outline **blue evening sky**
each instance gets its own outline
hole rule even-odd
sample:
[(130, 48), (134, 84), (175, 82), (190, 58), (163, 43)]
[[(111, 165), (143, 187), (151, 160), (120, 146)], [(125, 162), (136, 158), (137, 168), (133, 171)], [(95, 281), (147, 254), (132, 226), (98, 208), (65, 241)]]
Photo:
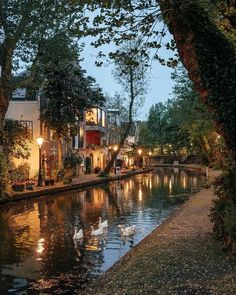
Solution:
[[(149, 75), (150, 79), (150, 84), (143, 107), (140, 110), (137, 119), (144, 120), (146, 119), (149, 110), (152, 104), (159, 102), (165, 102), (169, 98), (172, 91), (173, 82), (170, 78), (171, 72), (174, 70), (160, 65), (157, 61), (153, 61), (151, 70)], [(96, 55), (98, 51), (103, 50), (108, 52), (112, 47), (107, 46), (98, 50), (95, 49), (90, 46), (87, 40), (83, 53), (80, 55), (85, 59), (81, 63), (83, 69), (87, 70), (87, 74), (95, 78), (105, 94), (113, 96), (116, 91), (121, 93), (121, 88), (114, 79), (112, 75), (112, 64), (106, 66), (98, 67), (95, 65)], [(166, 54), (163, 50), (163, 55), (167, 55)]]

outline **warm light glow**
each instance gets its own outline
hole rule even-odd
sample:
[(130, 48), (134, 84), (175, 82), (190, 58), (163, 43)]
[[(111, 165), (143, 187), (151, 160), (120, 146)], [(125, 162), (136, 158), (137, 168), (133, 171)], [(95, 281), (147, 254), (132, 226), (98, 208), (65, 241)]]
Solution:
[(138, 194), (139, 201), (142, 201), (143, 197), (142, 189), (141, 185), (139, 185)]
[(44, 139), (41, 137), (39, 137), (35, 140), (37, 140), (37, 144), (41, 147), (43, 143)]
[(43, 252), (44, 248), (44, 238), (42, 238), (38, 240), (37, 251), (36, 249), (37, 253), (41, 254)]
[(98, 123), (98, 109), (96, 108), (92, 108), (86, 111), (86, 122), (88, 123), (97, 125)]
[(118, 147), (117, 145), (113, 147), (114, 151), (117, 151)]
[(151, 152), (148, 153), (150, 157), (152, 154), (152, 152)]
[(172, 182), (173, 181), (169, 180), (169, 192), (172, 193)]
[(94, 189), (93, 192), (93, 204), (97, 206), (98, 205), (100, 205), (104, 203), (104, 191), (101, 189)]
[(163, 181), (164, 185), (168, 185), (169, 179), (167, 175), (164, 175)]
[(139, 156), (140, 155), (142, 154), (142, 150), (140, 148), (138, 151)]

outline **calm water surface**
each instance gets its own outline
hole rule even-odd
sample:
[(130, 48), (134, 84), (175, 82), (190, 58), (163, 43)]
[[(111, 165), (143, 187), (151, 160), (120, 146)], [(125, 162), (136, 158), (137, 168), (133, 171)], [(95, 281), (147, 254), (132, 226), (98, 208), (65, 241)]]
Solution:
[[(153, 173), (144, 174), (81, 191), (77, 191), (66, 194), (50, 197), (43, 197), (38, 199), (19, 202), (0, 207), (0, 294), (78, 294), (81, 288), (86, 288), (86, 284), (94, 277), (98, 276), (104, 272), (166, 219), (170, 214), (172, 210), (186, 199), (186, 193), (196, 188), (201, 178), (197, 173), (176, 169), (166, 169), (162, 168)], [(91, 236), (91, 225), (97, 227), (99, 215), (104, 219), (108, 219), (109, 227), (107, 232), (99, 238)], [(135, 235), (126, 239), (121, 238), (117, 226), (121, 224), (130, 225), (136, 224), (137, 230)], [(73, 231), (74, 225), (84, 229), (84, 240), (78, 243), (73, 243)]]

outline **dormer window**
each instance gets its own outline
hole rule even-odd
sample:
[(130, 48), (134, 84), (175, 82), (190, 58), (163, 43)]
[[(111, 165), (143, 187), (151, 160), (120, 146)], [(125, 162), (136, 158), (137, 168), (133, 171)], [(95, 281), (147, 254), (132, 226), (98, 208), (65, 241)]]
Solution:
[(86, 112), (86, 124), (89, 125), (99, 125), (103, 127), (107, 126), (106, 125), (106, 122), (105, 111), (99, 107), (94, 107), (87, 111)]

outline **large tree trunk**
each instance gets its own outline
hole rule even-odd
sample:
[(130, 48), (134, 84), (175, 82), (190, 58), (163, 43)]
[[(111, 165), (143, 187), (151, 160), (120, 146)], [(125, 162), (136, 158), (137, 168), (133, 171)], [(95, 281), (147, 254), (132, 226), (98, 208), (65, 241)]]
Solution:
[(12, 66), (12, 60), (13, 50), (10, 45), (10, 41), (6, 41), (4, 45), (0, 45), (0, 55), (1, 53), (0, 60), (1, 71), (0, 80), (0, 131), (2, 131), (4, 127), (5, 123), (5, 118), (9, 103), (11, 91)]
[[(214, 202), (214, 206), (211, 213), (211, 219), (214, 223), (214, 229), (219, 239), (224, 240), (224, 248), (230, 248), (236, 253), (235, 225), (236, 203), (235, 194), (236, 164), (235, 166), (236, 154), (236, 134), (235, 130), (236, 122), (236, 105), (235, 101), (236, 93), (236, 54), (235, 47), (212, 22), (210, 18), (198, 3), (183, 1), (163, 0), (159, 0), (160, 6), (165, 20), (170, 30), (174, 37), (181, 60), (188, 71), (190, 77), (199, 93), (202, 100), (211, 112), (216, 125), (223, 136), (227, 147), (231, 152), (233, 159), (230, 160), (228, 171), (215, 184), (215, 191), (218, 197)], [(235, 6), (235, 1), (228, 1), (228, 5)]]
[(0, 83), (0, 130), (1, 132), (4, 128), (5, 122), (5, 116), (8, 108), (9, 102), (9, 94), (7, 93), (7, 89), (3, 84), (1, 80)]
[(105, 169), (104, 170), (105, 173), (109, 174), (120, 151), (123, 146), (125, 141), (129, 134), (132, 123), (132, 122), (133, 121), (129, 122), (127, 127), (124, 133), (121, 138), (120, 142), (119, 142), (117, 150), (113, 152), (112, 156)]
[(206, 105), (208, 109), (212, 114), (217, 127), (219, 131), (223, 136), (227, 146), (233, 153), (235, 158), (236, 150), (236, 134), (235, 130), (236, 122), (236, 109), (235, 105), (236, 89), (236, 54), (234, 45), (219, 30), (212, 22), (210, 18), (200, 5), (191, 1), (188, 2), (184, 1), (159, 0), (162, 13), (171, 33), (173, 34), (181, 60), (188, 71), (190, 79), (193, 81), (196, 88), (200, 94), (201, 99)]
[(133, 112), (133, 107), (135, 98), (134, 87), (134, 83), (133, 70), (131, 66), (129, 73), (130, 89), (130, 94), (129, 113), (129, 119), (128, 124), (124, 133), (121, 138), (117, 149), (112, 155), (111, 159), (104, 170), (105, 173), (109, 174), (120, 151), (123, 146), (125, 141), (129, 134), (131, 126), (132, 126), (133, 118), (132, 114)]

